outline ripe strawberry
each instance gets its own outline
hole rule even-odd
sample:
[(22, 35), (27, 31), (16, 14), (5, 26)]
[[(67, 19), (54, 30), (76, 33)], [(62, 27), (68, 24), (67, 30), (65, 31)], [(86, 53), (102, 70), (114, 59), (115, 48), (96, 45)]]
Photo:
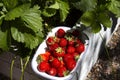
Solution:
[(57, 30), (56, 35), (57, 37), (61, 38), (65, 36), (65, 31), (61, 28)]
[(48, 62), (50, 54), (50, 52), (45, 52), (45, 53), (38, 55), (37, 60), (38, 63), (43, 62), (41, 61), (45, 61)]
[(80, 39), (79, 41), (78, 37), (76, 40), (75, 38), (75, 45), (78, 45), (83, 44), (81, 41)]
[(58, 47), (58, 49), (57, 47), (53, 53), (55, 57), (63, 57), (65, 53), (65, 52), (64, 48), (60, 47)]
[(63, 47), (67, 46), (67, 40), (65, 38), (61, 38), (59, 44), (62, 48)]
[(64, 62), (66, 62), (71, 59), (74, 59), (73, 55), (72, 55), (69, 53), (68, 53), (64, 55), (63, 58)]
[(38, 70), (44, 72), (45, 72), (49, 71), (50, 67), (50, 64), (48, 62), (42, 61), (44, 62), (40, 62), (40, 64), (38, 66)]
[(49, 69), (48, 74), (53, 76), (57, 75), (57, 71), (55, 67), (54, 69), (53, 67)]
[(72, 52), (72, 55), (76, 61), (79, 59), (80, 54), (78, 52), (74, 52), (73, 54)]
[(73, 71), (73, 69), (76, 65), (76, 61), (73, 59), (71, 59), (66, 62), (67, 69), (71, 71), (72, 69)]
[(74, 41), (75, 43), (74, 38), (74, 37), (70, 35), (65, 36), (66, 40), (67, 39), (69, 47), (70, 46), (74, 46)]
[(52, 67), (57, 68), (61, 65), (61, 61), (56, 58), (54, 58), (52, 62), (51, 60), (51, 63)]
[(75, 52), (75, 48), (72, 46), (68, 46), (67, 51), (67, 53), (74, 53)]
[(63, 77), (67, 75), (68, 73), (67, 69), (65, 68), (67, 67), (62, 66), (64, 67), (59, 67), (57, 72), (59, 77)]
[(54, 51), (55, 49), (59, 47), (58, 43), (54, 43), (54, 44), (48, 46), (50, 51)]
[(84, 51), (84, 44), (81, 44), (76, 47), (76, 52), (81, 53)]
[(55, 43), (54, 40), (54, 38), (55, 37), (51, 36), (47, 38), (49, 39), (46, 40), (46, 44), (49, 45), (51, 45)]

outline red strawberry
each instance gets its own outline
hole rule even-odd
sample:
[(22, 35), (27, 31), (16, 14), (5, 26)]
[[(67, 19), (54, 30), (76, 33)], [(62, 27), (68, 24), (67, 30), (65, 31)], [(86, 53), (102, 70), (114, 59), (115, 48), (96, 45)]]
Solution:
[(56, 35), (57, 37), (61, 38), (65, 36), (65, 31), (61, 28), (57, 30)]
[(38, 70), (44, 72), (45, 72), (49, 71), (50, 67), (49, 63), (44, 61), (42, 63), (41, 61), (39, 65), (38, 66)]
[(76, 51), (79, 53), (82, 53), (84, 50), (84, 44), (81, 44), (76, 47)]
[(66, 36), (65, 36), (68, 41), (68, 45), (70, 46), (74, 46), (74, 41), (75, 43), (74, 38), (74, 37), (70, 35)]
[(51, 36), (47, 38), (49, 39), (46, 40), (46, 44), (49, 45), (51, 45), (55, 43), (54, 40), (54, 38), (55, 37)]
[(43, 62), (41, 61), (45, 61), (48, 62), (50, 54), (50, 52), (45, 52), (45, 53), (38, 55), (37, 60), (38, 63)]
[(69, 54), (71, 53), (66, 53), (68, 54), (65, 54), (63, 58), (64, 62), (66, 62), (70, 60), (70, 59), (74, 59), (73, 55)]
[(77, 61), (79, 58), (80, 54), (78, 52), (74, 52), (73, 54), (72, 52), (72, 56), (74, 56), (74, 59)]
[(63, 47), (67, 46), (67, 40), (65, 38), (61, 38), (59, 44), (62, 48)]
[(59, 47), (58, 43), (56, 43), (48, 46), (50, 51), (54, 51), (55, 49)]
[(54, 58), (51, 54), (49, 57), (49, 62), (53, 61), (54, 59)]
[(55, 67), (54, 69), (53, 67), (49, 69), (48, 74), (53, 76), (57, 75), (57, 71)]
[(52, 67), (56, 68), (60, 67), (61, 63), (61, 61), (56, 58), (54, 58), (52, 62), (51, 60), (51, 63)]
[(71, 59), (66, 62), (67, 69), (71, 71), (72, 69), (73, 71), (73, 69), (76, 65), (76, 61), (73, 59)]
[(58, 49), (57, 47), (53, 53), (55, 57), (63, 57), (65, 53), (65, 52), (64, 48), (60, 47), (58, 47)]
[(72, 46), (68, 46), (67, 51), (67, 53), (74, 53), (75, 52), (75, 48)]
[(78, 45), (83, 44), (78, 38), (75, 40), (75, 45)]
[(57, 72), (59, 77), (63, 77), (67, 75), (68, 71), (67, 71), (66, 67), (62, 66), (64, 67), (59, 67)]

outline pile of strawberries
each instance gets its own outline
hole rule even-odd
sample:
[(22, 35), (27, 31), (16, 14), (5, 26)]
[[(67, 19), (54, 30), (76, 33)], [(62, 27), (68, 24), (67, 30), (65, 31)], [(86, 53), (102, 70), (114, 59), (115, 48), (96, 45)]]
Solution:
[(55, 36), (51, 36), (47, 38), (46, 42), (47, 46), (46, 48), (46, 52), (38, 55), (37, 59), (38, 65), (38, 67), (37, 67), (39, 71), (44, 72), (45, 72), (50, 75), (54, 76), (63, 77), (69, 74), (70, 71), (73, 70), (73, 69), (76, 65), (78, 59), (80, 55), (84, 50), (85, 49), (84, 45), (80, 39), (77, 37), (80, 36), (79, 31), (77, 29), (65, 32), (64, 29), (61, 28), (56, 31)]

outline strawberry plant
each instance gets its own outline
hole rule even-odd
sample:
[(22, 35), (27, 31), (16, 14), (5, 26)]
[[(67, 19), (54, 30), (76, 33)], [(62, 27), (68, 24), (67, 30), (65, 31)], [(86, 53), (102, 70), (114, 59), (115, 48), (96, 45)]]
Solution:
[[(24, 68), (22, 65), (22, 72), (24, 72), (24, 70), (31, 56), (31, 55), (38, 46), (45, 38), (47, 34), (47, 32), (51, 30), (51, 28), (52, 28), (59, 25), (66, 25), (71, 27), (75, 25), (77, 23), (79, 23), (87, 27), (90, 27), (94, 33), (98, 32), (101, 30), (101, 26), (108, 28), (112, 26), (112, 19), (111, 14), (116, 17), (120, 17), (120, 1), (118, 0), (69, 0), (71, 1), (67, 0), (0, 0), (0, 53), (2, 53), (4, 51), (14, 51), (21, 56), (21, 62), (24, 57), (26, 60), (26, 62)], [(60, 39), (63, 35), (64, 37), (64, 31), (60, 30), (56, 35), (59, 36), (55, 41), (59, 42), (59, 37)], [(79, 43), (79, 41), (73, 42), (69, 38), (69, 43), (67, 44), (73, 45)], [(73, 36), (78, 36), (78, 32), (76, 31), (72, 33), (75, 35)], [(58, 45), (57, 43), (53, 49), (57, 47)], [(63, 43), (62, 40), (60, 44), (63, 46)], [(50, 46), (49, 47), (52, 51), (52, 46)], [(78, 47), (78, 49), (81, 48), (84, 50), (84, 48), (80, 47)], [(50, 41), (49, 39), (48, 43), (49, 45), (49, 42)], [(58, 33), (62, 33), (61, 35)], [(17, 47), (17, 51), (15, 50)], [(54, 43), (50, 43), (50, 44), (53, 44)]]

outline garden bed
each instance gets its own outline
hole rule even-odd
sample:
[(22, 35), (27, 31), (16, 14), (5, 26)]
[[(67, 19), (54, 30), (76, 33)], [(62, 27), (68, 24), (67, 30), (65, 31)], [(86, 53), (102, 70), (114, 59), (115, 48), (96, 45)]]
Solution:
[(98, 59), (96, 63), (93, 67), (91, 71), (88, 75), (86, 80), (119, 80), (120, 78), (120, 51), (119, 53), (120, 49), (120, 41), (119, 44), (117, 44), (116, 48), (115, 48), (112, 50), (107, 51), (109, 52), (109, 58), (106, 54), (104, 50), (103, 53), (102, 52)]
[[(119, 54), (120, 48), (120, 41), (119, 44), (116, 46), (117, 47), (111, 50), (109, 50), (110, 60), (109, 59), (104, 50), (103, 52), (99, 57), (96, 63), (93, 67), (89, 74), (88, 75), (86, 80), (119, 80), (120, 78), (120, 52)], [(0, 76), (0, 80), (10, 80), (9, 75), (9, 71), (6, 71), (8, 70), (4, 67), (7, 65), (3, 66), (1, 66), (0, 70)], [(37, 79), (42, 80), (44, 80), (37, 77), (39, 76), (34, 75), (33, 71), (31, 69), (30, 65), (26, 66), (28, 67), (26, 71), (27, 71), (27, 75), (26, 73), (24, 77), (27, 78), (28, 74), (30, 78), (28, 78), (39, 80)], [(6, 54), (2, 55), (1, 54), (0, 58), (0, 62), (3, 61), (4, 61), (7, 63), (9, 63), (5, 61), (9, 61), (10, 60), (5, 60), (5, 59), (3, 60), (3, 58), (1, 58), (2, 57), (4, 56), (4, 58), (9, 56), (10, 59), (10, 54), (12, 58), (13, 55), (10, 53)], [(3, 63), (0, 63), (1, 65), (3, 65)], [(1, 71), (5, 71), (3, 72), (1, 72)], [(20, 70), (19, 73), (20, 75)], [(26, 78), (25, 80), (27, 80)], [(9, 68), (9, 65), (8, 66)]]

